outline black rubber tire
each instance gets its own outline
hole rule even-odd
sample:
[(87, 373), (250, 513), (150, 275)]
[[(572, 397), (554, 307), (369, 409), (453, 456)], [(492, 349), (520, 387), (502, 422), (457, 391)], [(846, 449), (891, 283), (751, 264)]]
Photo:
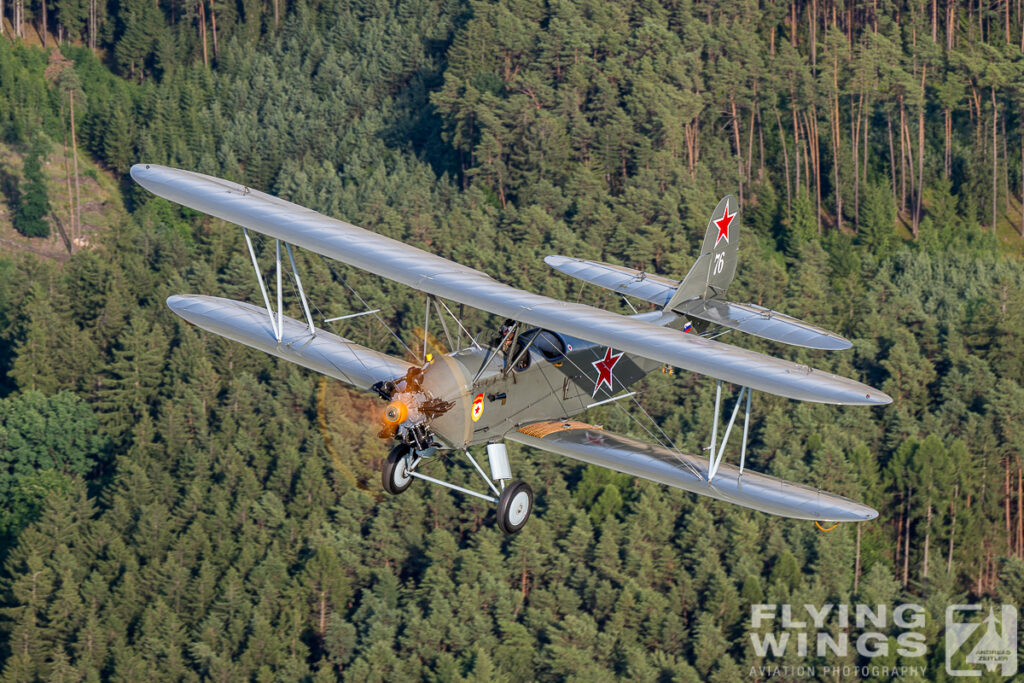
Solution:
[(413, 478), (407, 474), (405, 474), (410, 450), (406, 444), (398, 444), (392, 448), (383, 464), (381, 472), (382, 478), (382, 486), (385, 492), (394, 495), (402, 493), (411, 485)]
[(509, 484), (504, 490), (499, 498), (497, 505), (497, 525), (505, 534), (510, 535), (520, 531), (528, 520), (532, 510), (534, 497), (531, 487), (525, 482), (517, 481)]

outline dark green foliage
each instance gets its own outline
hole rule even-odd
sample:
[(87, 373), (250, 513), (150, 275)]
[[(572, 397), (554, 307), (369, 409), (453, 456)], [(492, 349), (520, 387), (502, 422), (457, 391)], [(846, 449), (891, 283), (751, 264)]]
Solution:
[[(997, 208), (1002, 221), (1016, 216), (1021, 125), (1013, 57), (977, 47), (1003, 41), (998, 15), (960, 6), (952, 51), (945, 50), (942, 21), (932, 44), (926, 11), (900, 2), (821, 15), (811, 57), (812, 4), (797, 5), (797, 36), (786, 4), (307, 1), (272, 2), (205, 3), (209, 68), (203, 67), (199, 6), (126, 0), (100, 4), (99, 56), (81, 46), (61, 46), (75, 64), (78, 150), (121, 176), (142, 160), (234, 178), (489, 272), (512, 285), (625, 311), (615, 297), (550, 274), (540, 258), (558, 252), (623, 263), (679, 278), (689, 269), (712, 207), (724, 192), (743, 194), (744, 236), (734, 295), (831, 327), (856, 341), (848, 353), (819, 354), (734, 336), (727, 340), (869, 382), (897, 398), (883, 410), (840, 409), (757, 396), (747, 466), (861, 499), (881, 510), (878, 521), (828, 531), (707, 500), (550, 455), (513, 449), (514, 472), (535, 487), (538, 509), (520, 536), (502, 537), (487, 505), (419, 483), (398, 498), (377, 501), (337, 469), (316, 415), (318, 382), (310, 373), (183, 325), (162, 304), (171, 293), (194, 291), (249, 300), (259, 297), (238, 231), (123, 184), (131, 215), (60, 266), (24, 259), (0, 262), (0, 362), (5, 463), (2, 659), (4, 679), (172, 680), (557, 680), (565, 678), (735, 681), (750, 677), (749, 608), (754, 603), (919, 602), (938, 625), (946, 602), (1019, 596), (1023, 547), (1006, 530), (1024, 445), (1024, 269), (979, 227), (992, 221), (992, 84), (996, 95)], [(0, 39), (0, 132), (22, 147), (38, 132), (62, 140), (62, 85), (47, 85), (44, 52)], [(352, 312), (367, 298), (408, 341), (423, 316), (419, 298), (406, 288), (298, 253), (303, 280), (322, 318)], [(709, 435), (713, 382), (681, 372), (644, 381), (638, 399), (682, 450), (700, 454)], [(335, 450), (371, 474), (385, 449), (360, 415), (365, 398), (342, 392), (329, 434)], [(392, 353), (403, 352), (373, 318), (340, 324), (336, 332)], [(58, 0), (51, 9), (72, 35), (88, 36), (87, 3)], [(923, 206), (917, 241), (904, 242), (918, 191), (918, 115), (924, 111)], [(650, 440), (614, 406), (594, 410), (593, 421)], [(466, 310), (465, 323), (476, 334), (492, 334), (497, 320)], [(456, 483), (471, 484), (472, 470), (448, 466)], [(948, 178), (944, 139), (946, 110), (951, 120)], [(218, 52), (213, 54), (211, 11), (217, 12)], [(929, 648), (938, 653), (942, 635), (929, 628)], [(273, 245), (256, 241), (265, 265)]]
[(19, 232), (28, 237), (49, 237), (50, 227), (47, 219), (50, 209), (46, 180), (42, 168), (42, 161), (48, 146), (41, 135), (36, 134), (24, 159), (23, 177), (14, 202), (14, 225)]
[(98, 431), (99, 425), (89, 405), (75, 394), (64, 391), (48, 398), (33, 390), (0, 400), (0, 497), (4, 502), (0, 510), (0, 537), (5, 539), (4, 548), (19, 531), (36, 518), (43, 501), (51, 491), (69, 491), (74, 478), (82, 478), (92, 475), (100, 477), (99, 467), (106, 458), (107, 437)]
[(860, 242), (877, 253), (885, 252), (897, 239), (895, 232), (896, 214), (896, 209), (890, 189), (883, 185), (872, 184), (865, 188), (864, 197), (864, 206), (862, 211), (861, 226), (858, 236)]

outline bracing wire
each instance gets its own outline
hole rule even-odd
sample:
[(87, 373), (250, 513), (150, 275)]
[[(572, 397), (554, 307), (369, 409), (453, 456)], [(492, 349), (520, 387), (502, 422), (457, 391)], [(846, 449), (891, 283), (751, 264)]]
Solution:
[[(616, 402), (615, 406), (625, 414), (627, 418), (636, 424), (657, 443), (671, 452), (678, 462), (700, 479), (704, 479), (699, 471), (689, 462), (681, 451), (647, 411), (642, 406), (634, 396), (631, 401), (636, 404), (647, 418), (663, 436), (667, 442), (661, 440), (636, 417), (620, 404)], [(564, 356), (575, 369), (586, 377), (586, 372), (570, 357)]]

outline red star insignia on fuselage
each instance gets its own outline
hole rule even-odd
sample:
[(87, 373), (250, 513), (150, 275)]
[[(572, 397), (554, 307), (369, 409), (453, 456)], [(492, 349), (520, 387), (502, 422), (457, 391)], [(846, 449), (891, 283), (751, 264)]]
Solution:
[(614, 367), (623, 356), (622, 352), (614, 356), (612, 350), (609, 346), (603, 359), (591, 363), (599, 373), (593, 395), (595, 396), (604, 384), (607, 384), (610, 393), (614, 391), (612, 371)]
[(728, 244), (729, 240), (729, 228), (732, 221), (735, 216), (735, 211), (731, 215), (729, 211), (728, 201), (725, 207), (725, 211), (722, 218), (718, 219), (715, 224), (718, 228), (718, 233), (716, 240), (715, 247), (717, 247), (720, 241), (724, 238)]

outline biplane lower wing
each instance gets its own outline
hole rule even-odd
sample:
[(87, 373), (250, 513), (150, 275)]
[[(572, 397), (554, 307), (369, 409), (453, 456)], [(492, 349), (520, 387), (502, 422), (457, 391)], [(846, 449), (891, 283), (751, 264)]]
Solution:
[(453, 262), (417, 248), (233, 182), (183, 170), (154, 165), (135, 164), (130, 173), (137, 182), (156, 195), (423, 291), (527, 324), (556, 331), (674, 366), (768, 393), (799, 400), (844, 405), (883, 405), (892, 401), (885, 393), (859, 382), (771, 356), (690, 335), (683, 332), (581, 304), (574, 304), (523, 291), (497, 281), (482, 272)]
[(874, 509), (838, 495), (748, 470), (741, 474), (739, 468), (724, 463), (719, 467), (712, 481), (708, 483), (709, 459), (679, 454), (668, 449), (577, 422), (545, 422), (528, 425), (505, 435), (505, 439), (525, 445), (670, 486), (775, 515), (799, 519), (834, 522), (856, 522), (874, 519), (879, 514)]
[(203, 295), (176, 295), (168, 298), (167, 303), (171, 310), (189, 323), (213, 333), (329, 376), (361, 389), (369, 389), (377, 382), (404, 376), (412, 364), (403, 360), (366, 348), (336, 335), (319, 329), (312, 336), (306, 325), (289, 317), (282, 316), (282, 336), (279, 344), (270, 322), (267, 309), (235, 300)]

